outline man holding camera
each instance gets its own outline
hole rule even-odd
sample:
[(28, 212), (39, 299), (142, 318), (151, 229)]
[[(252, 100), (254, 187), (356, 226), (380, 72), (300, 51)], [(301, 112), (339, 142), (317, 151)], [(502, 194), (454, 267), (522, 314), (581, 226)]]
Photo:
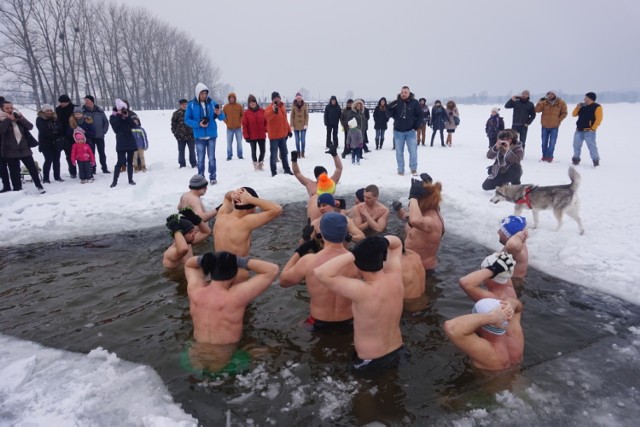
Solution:
[(587, 144), (594, 167), (598, 167), (600, 159), (596, 142), (596, 131), (602, 121), (603, 115), (603, 110), (601, 105), (595, 102), (597, 95), (593, 92), (588, 92), (585, 96), (583, 103), (577, 104), (572, 113), (572, 117), (578, 117), (576, 124), (576, 130), (573, 143), (574, 152), (572, 163), (577, 166), (580, 162), (580, 158), (583, 141)]
[(217, 125), (214, 120), (225, 120), (225, 115), (221, 110), (219, 104), (212, 100), (209, 96), (209, 91), (206, 85), (202, 83), (197, 83), (195, 90), (195, 97), (188, 103), (185, 114), (184, 122), (193, 129), (193, 135), (195, 139), (195, 143), (197, 155), (197, 162), (198, 174), (204, 176), (205, 160), (208, 150), (209, 162), (209, 176), (210, 184), (217, 184), (216, 169), (215, 146), (217, 138)]
[(505, 104), (505, 108), (509, 109), (513, 109), (512, 129), (518, 132), (522, 147), (524, 150), (527, 136), (528, 126), (532, 123), (536, 116), (535, 108), (533, 104), (530, 100), (530, 94), (528, 90), (523, 90), (520, 96), (514, 96)]
[(568, 115), (566, 103), (562, 99), (557, 97), (553, 91), (549, 91), (546, 95), (539, 100), (535, 107), (535, 113), (542, 113), (541, 118), (541, 123), (542, 129), (541, 133), (542, 139), (542, 160), (551, 163), (554, 157), (554, 152), (560, 124)]
[(288, 160), (288, 151), (286, 143), (288, 138), (293, 135), (287, 119), (286, 109), (285, 105), (281, 100), (279, 93), (274, 91), (271, 96), (272, 102), (265, 110), (264, 115), (267, 122), (267, 131), (270, 142), (270, 165), (272, 176), (277, 175), (277, 168), (276, 164), (278, 155), (282, 161), (283, 168), (285, 174), (294, 175), (290, 168)]

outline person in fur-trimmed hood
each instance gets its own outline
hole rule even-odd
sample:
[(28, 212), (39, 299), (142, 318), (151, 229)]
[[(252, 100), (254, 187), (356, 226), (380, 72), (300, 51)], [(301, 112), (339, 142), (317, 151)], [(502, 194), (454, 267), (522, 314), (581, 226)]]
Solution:
[(43, 183), (50, 183), (49, 177), (52, 166), (53, 170), (54, 179), (59, 182), (64, 182), (60, 175), (60, 157), (64, 136), (60, 134), (59, 127), (57, 121), (57, 117), (52, 106), (48, 104), (44, 104), (38, 113), (36, 121), (36, 126), (38, 130), (39, 151), (42, 153), (45, 159), (43, 166)]

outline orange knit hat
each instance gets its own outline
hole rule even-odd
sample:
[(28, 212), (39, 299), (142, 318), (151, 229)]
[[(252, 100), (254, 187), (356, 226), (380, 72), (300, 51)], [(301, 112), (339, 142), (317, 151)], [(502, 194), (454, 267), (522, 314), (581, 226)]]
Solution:
[(327, 174), (322, 174), (318, 177), (317, 192), (318, 195), (325, 193), (334, 194), (336, 189), (336, 185), (334, 181), (330, 178), (329, 178)]

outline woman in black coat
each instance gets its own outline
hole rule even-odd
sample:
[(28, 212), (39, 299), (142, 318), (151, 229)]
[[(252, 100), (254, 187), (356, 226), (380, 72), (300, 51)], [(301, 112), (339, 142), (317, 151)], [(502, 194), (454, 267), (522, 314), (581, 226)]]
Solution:
[(445, 147), (443, 132), (444, 131), (446, 122), (449, 120), (447, 113), (445, 109), (442, 105), (440, 100), (436, 100), (431, 113), (431, 126), (433, 130), (431, 138), (430, 146), (433, 146), (434, 138), (438, 130), (440, 132), (441, 146)]
[(117, 162), (115, 166), (113, 181), (110, 187), (112, 188), (117, 185), (121, 167), (126, 164), (127, 168), (128, 181), (131, 186), (136, 184), (133, 180), (133, 156), (137, 149), (137, 145), (132, 133), (132, 129), (136, 126), (126, 104), (121, 99), (116, 99), (114, 108), (109, 120), (112, 128), (116, 136), (116, 140)]
[(376, 149), (382, 149), (385, 133), (389, 119), (386, 114), (387, 101), (385, 97), (382, 97), (375, 108), (373, 114), (375, 134)]
[(63, 135), (60, 135), (57, 117), (52, 106), (48, 104), (44, 104), (38, 113), (36, 120), (36, 126), (38, 130), (39, 151), (43, 154), (45, 160), (43, 166), (43, 183), (50, 183), (49, 177), (51, 168), (53, 167), (53, 175), (55, 180), (59, 182), (64, 182), (60, 175), (60, 159), (61, 151), (64, 145)]

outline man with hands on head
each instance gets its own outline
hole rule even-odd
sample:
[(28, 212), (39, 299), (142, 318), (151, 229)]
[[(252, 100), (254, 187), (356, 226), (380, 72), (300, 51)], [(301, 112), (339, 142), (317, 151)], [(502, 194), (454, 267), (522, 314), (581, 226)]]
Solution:
[[(384, 370), (398, 364), (404, 352), (403, 341), (399, 325), (403, 307), (404, 288), (402, 280), (401, 254), (402, 246), (399, 237), (388, 235), (384, 237), (377, 236), (368, 237), (357, 244), (351, 252), (341, 254), (314, 269), (315, 276), (330, 290), (351, 300), (354, 319), (354, 335), (355, 355), (352, 367), (356, 372), (371, 372)], [(355, 265), (363, 280), (351, 278), (341, 274), (343, 269)]]
[(515, 367), (522, 361), (524, 346), (524, 336), (520, 322), (521, 318), (522, 303), (513, 298), (502, 300), (491, 298), (480, 299), (475, 305), (471, 313), (444, 322), (444, 328), (445, 332), (453, 344), (469, 356), (473, 365), (477, 368), (489, 371), (499, 371)]
[(192, 245), (199, 243), (208, 237), (208, 232), (209, 228), (199, 216), (188, 207), (181, 210), (178, 214), (174, 214), (168, 217), (166, 221), (166, 227), (169, 229), (174, 240), (171, 246), (165, 252), (163, 256), (163, 267), (170, 269), (174, 269), (183, 266), (187, 259), (193, 256), (192, 249)]
[[(505, 300), (511, 298), (517, 298), (511, 278), (516, 264), (512, 255), (505, 252), (491, 254), (484, 259), (481, 264), (481, 268), (466, 275), (459, 280), (459, 284), (466, 294), (474, 301), (478, 301), (484, 298), (493, 298)], [(487, 289), (480, 287), (483, 283)]]
[(208, 183), (206, 178), (202, 175), (196, 174), (190, 179), (189, 186), (189, 191), (184, 193), (181, 197), (178, 206), (178, 210), (189, 208), (198, 216), (202, 219), (202, 224), (201, 232), (205, 234), (204, 238), (213, 232), (207, 223), (217, 216), (217, 209), (206, 210), (201, 198), (206, 194)]

